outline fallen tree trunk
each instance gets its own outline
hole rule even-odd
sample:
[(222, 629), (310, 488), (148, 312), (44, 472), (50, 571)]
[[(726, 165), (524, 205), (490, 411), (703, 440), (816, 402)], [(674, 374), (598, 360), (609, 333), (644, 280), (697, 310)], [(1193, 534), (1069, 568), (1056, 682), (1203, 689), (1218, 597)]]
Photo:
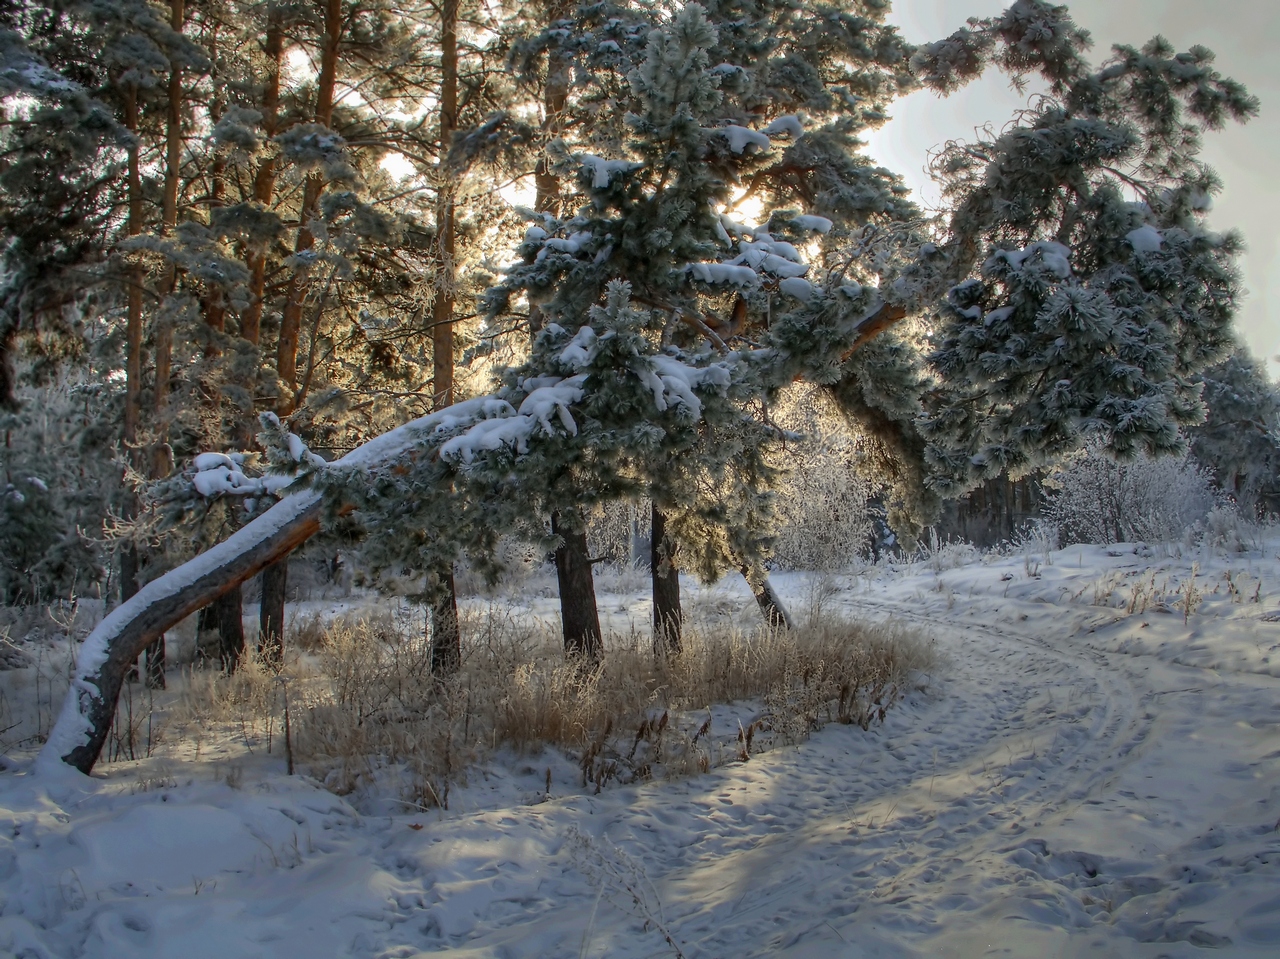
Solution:
[(88, 775), (96, 763), (111, 728), (117, 700), (126, 674), (141, 652), (161, 634), (285, 555), (320, 530), (322, 503), (318, 493), (306, 491), (290, 495), (226, 540), (187, 563), (149, 583), (105, 618), (86, 640), (78, 656), (75, 672), (57, 722), (40, 756), (41, 763), (58, 759)]
[[(128, 668), (150, 642), (177, 623), (285, 556), (320, 530), (323, 507), (319, 493), (306, 490), (288, 495), (269, 510), (218, 545), (149, 583), (105, 618), (87, 637), (78, 655), (68, 694), (38, 761), (42, 768), (59, 761), (88, 774), (96, 763), (111, 728), (118, 696)], [(411, 449), (425, 433), (481, 415), (488, 397), (464, 401), (422, 417), (375, 438), (330, 465), (336, 468), (367, 470), (380, 466)]]
[[(86, 774), (93, 770), (110, 730), (119, 693), (128, 669), (145, 647), (168, 629), (285, 556), (320, 530), (323, 505), (319, 493), (306, 490), (290, 494), (223, 542), (151, 582), (106, 617), (87, 637), (78, 655), (69, 690), (57, 720), (38, 760), (43, 768), (54, 762), (66, 763)], [(381, 465), (409, 450), (421, 435), (457, 419), (478, 414), (485, 399), (466, 401), (420, 418), (367, 442), (330, 466), (365, 470)]]

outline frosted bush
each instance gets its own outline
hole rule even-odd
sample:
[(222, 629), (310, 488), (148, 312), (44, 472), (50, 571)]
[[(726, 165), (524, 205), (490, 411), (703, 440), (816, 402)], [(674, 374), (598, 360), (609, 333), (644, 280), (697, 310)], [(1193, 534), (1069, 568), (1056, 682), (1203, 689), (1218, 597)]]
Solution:
[(1062, 543), (1170, 542), (1178, 539), (1222, 504), (1223, 497), (1213, 484), (1209, 473), (1188, 455), (1117, 462), (1091, 446), (1064, 463), (1046, 479), (1047, 518), (1058, 527)]
[(1210, 548), (1230, 553), (1238, 553), (1261, 549), (1264, 541), (1265, 527), (1242, 516), (1238, 508), (1226, 503), (1211, 510), (1206, 516), (1191, 532), (1194, 538)]
[(773, 548), (775, 563), (785, 569), (833, 570), (846, 567), (868, 548), (873, 531), (872, 517), (868, 509), (869, 487), (862, 475), (855, 441), (821, 395), (807, 390), (786, 398), (776, 417), (779, 424), (804, 435), (804, 441), (788, 446), (783, 463), (789, 471), (777, 490), (777, 530)]

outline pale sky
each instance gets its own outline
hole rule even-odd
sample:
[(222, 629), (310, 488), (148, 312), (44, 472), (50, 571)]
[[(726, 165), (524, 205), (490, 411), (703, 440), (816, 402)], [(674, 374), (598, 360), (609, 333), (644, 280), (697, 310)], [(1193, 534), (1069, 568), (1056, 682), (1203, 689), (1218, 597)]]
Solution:
[[(1209, 221), (1217, 229), (1237, 228), (1244, 234), (1248, 250), (1241, 264), (1246, 295), (1236, 321), (1242, 336), (1260, 359), (1280, 355), (1280, 148), (1280, 1), (1265, 0), (1065, 0), (1076, 22), (1091, 32), (1095, 44), (1089, 55), (1097, 62), (1107, 56), (1114, 42), (1138, 46), (1159, 32), (1181, 50), (1198, 43), (1216, 52), (1218, 71), (1242, 82), (1261, 102), (1260, 115), (1245, 125), (1233, 124), (1206, 137), (1203, 155), (1225, 182)], [(991, 121), (999, 126), (1026, 100), (1012, 91), (1003, 77), (993, 74), (944, 100), (924, 90), (895, 103), (893, 120), (868, 138), (868, 155), (904, 176), (927, 206), (937, 201), (937, 193), (923, 172), (927, 150), (949, 139), (971, 137), (975, 127)], [(917, 43), (948, 36), (969, 17), (994, 15), (1013, 0), (896, 0), (890, 17), (909, 41)], [(1274, 378), (1280, 367), (1274, 359), (1268, 364)]]

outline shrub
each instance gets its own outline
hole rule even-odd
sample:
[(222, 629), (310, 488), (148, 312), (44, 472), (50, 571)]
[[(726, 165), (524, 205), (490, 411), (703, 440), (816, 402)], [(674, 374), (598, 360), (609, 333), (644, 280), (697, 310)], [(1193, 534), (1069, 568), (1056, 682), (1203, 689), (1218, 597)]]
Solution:
[(861, 470), (865, 468), (854, 437), (823, 394), (813, 390), (795, 391), (783, 401), (776, 417), (779, 424), (802, 435), (805, 439), (789, 445), (780, 464), (788, 470), (777, 488), (777, 519), (773, 550), (774, 562), (785, 569), (826, 570), (844, 569), (870, 546), (874, 526), (868, 506), (869, 488)]
[(1187, 529), (1204, 520), (1223, 499), (1214, 487), (1209, 474), (1188, 455), (1118, 462), (1091, 446), (1060, 466), (1045, 481), (1047, 497), (1046, 517), (1058, 527), (1062, 544), (1082, 543), (1105, 544), (1142, 541), (1169, 542), (1180, 538)]

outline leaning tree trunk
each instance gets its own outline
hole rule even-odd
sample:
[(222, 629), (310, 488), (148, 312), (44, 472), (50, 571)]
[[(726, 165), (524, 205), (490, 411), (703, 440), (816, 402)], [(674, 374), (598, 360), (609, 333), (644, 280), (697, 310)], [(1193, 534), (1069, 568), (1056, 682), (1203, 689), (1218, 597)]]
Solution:
[(555, 556), (565, 650), (569, 655), (595, 661), (600, 659), (603, 652), (602, 638), (594, 588), (594, 583), (585, 530), (580, 523), (566, 528), (559, 513), (552, 513), (552, 532), (562, 539), (555, 552)]
[(753, 580), (751, 568), (743, 566), (740, 570), (749, 585), (770, 629), (775, 630), (790, 629), (794, 627), (794, 623), (766, 574), (757, 580)]
[(147, 584), (130, 600), (113, 611), (92, 632), (81, 648), (69, 691), (50, 737), (41, 753), (41, 764), (61, 760), (88, 775), (97, 761), (110, 730), (118, 697), (127, 672), (147, 645), (188, 616), (218, 599), (318, 532), (322, 507), (318, 494), (303, 492), (291, 495), (226, 540), (192, 560)]
[(667, 531), (666, 515), (654, 504), (651, 510), (651, 556), (652, 596), (654, 620), (654, 649), (656, 655), (675, 655), (681, 651), (683, 619), (681, 605), (677, 556), (677, 544)]

